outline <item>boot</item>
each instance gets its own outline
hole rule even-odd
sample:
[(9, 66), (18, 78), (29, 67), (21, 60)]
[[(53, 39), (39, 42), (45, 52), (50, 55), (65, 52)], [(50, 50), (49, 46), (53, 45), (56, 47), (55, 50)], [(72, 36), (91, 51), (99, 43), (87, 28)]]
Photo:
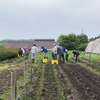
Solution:
[(34, 59), (32, 59), (32, 63), (34, 63)]

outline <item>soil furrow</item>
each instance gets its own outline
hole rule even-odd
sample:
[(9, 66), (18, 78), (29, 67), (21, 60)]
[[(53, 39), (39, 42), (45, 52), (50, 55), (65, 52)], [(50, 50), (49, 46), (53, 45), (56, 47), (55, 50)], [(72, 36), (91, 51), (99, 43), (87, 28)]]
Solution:
[(95, 81), (92, 80), (87, 74), (83, 73), (77, 69), (76, 68), (74, 65), (69, 65), (72, 70), (73, 68), (73, 72), (74, 70), (76, 74), (77, 72), (77, 76), (79, 76), (82, 80), (84, 85), (85, 84), (86, 84), (86, 88), (89, 87), (92, 94), (93, 96), (93, 94), (97, 94), (98, 96), (98, 98), (100, 98), (99, 93), (100, 95), (100, 86), (96, 85)]
[(44, 82), (44, 86), (42, 90), (41, 99), (46, 100), (59, 100), (58, 97), (59, 96), (58, 93), (57, 86), (57, 82), (56, 82), (53, 70), (52, 65), (48, 65), (45, 67), (44, 80), (45, 78)]
[(80, 96), (79, 95), (80, 99), (81, 100), (91, 100), (89, 95), (86, 95), (83, 87), (76, 81), (75, 77), (72, 77), (74, 76), (70, 73), (68, 68), (66, 67), (69, 65), (65, 65), (61, 66), (62, 69), (70, 81), (70, 83), (74, 86), (72, 87), (76, 87), (74, 88), (79, 92)]

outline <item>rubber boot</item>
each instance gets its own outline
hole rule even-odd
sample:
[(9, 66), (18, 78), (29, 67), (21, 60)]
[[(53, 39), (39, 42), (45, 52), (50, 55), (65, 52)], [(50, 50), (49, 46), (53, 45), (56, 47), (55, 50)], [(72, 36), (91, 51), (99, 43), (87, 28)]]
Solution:
[(32, 63), (34, 63), (34, 59), (32, 59)]

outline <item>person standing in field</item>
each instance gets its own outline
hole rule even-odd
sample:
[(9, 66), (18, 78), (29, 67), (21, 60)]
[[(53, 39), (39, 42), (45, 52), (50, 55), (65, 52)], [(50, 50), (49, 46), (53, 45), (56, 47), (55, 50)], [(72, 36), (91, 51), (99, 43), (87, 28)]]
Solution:
[(57, 46), (58, 45), (54, 44), (54, 49), (53, 50), (54, 56), (54, 60), (57, 60)]
[(51, 51), (52, 53), (52, 57), (54, 60), (54, 54), (53, 49), (54, 51), (54, 44)]
[(32, 63), (34, 63), (37, 51), (37, 48), (35, 43), (31, 49), (31, 55)]
[(23, 56), (24, 58), (25, 52), (23, 48), (22, 48), (21, 48), (23, 52)]
[(45, 56), (43, 57), (48, 59), (47, 54), (48, 56), (48, 49), (43, 47), (41, 48), (43, 49), (42, 52), (46, 53), (43, 55)]
[(68, 58), (69, 54), (67, 48), (66, 50), (63, 44), (62, 45), (63, 50), (66, 55), (66, 57), (65, 57), (67, 62), (68, 62)]
[(23, 52), (21, 48), (20, 47), (18, 51), (19, 57), (22, 57)]
[(29, 48), (25, 46), (24, 51), (25, 49), (25, 60), (28, 59), (30, 51), (30, 49)]
[(61, 56), (63, 60), (63, 64), (64, 62), (64, 54), (63, 47), (61, 46), (57, 46), (57, 56), (59, 53), (59, 62), (61, 62)]
[(68, 59), (69, 53), (67, 49), (64, 49), (64, 53), (66, 54), (66, 60), (68, 63)]
[(74, 55), (73, 59), (74, 57), (76, 62), (78, 60), (79, 63), (79, 59), (80, 53), (77, 51), (73, 51), (73, 55), (74, 53), (73, 57)]

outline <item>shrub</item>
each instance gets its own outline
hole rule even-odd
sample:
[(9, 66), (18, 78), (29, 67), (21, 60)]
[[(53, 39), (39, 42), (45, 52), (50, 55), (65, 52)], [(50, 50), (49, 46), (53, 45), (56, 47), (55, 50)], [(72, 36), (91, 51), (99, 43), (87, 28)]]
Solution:
[(0, 49), (0, 61), (2, 61), (10, 59), (17, 57), (18, 53), (18, 49), (14, 49), (10, 48), (6, 49), (8, 48), (4, 48)]

